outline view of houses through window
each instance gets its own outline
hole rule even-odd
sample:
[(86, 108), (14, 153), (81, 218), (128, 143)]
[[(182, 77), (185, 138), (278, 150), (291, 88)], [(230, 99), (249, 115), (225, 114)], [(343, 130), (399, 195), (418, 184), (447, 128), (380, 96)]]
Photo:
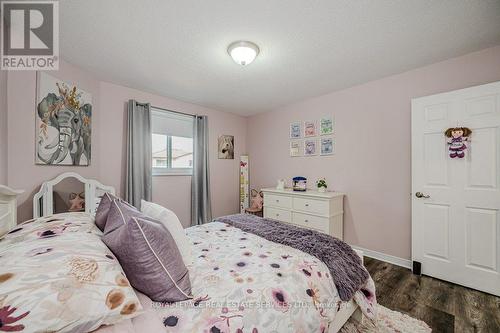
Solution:
[(193, 139), (184, 137), (172, 136), (161, 134), (153, 134), (152, 144), (153, 162), (153, 168), (192, 168), (193, 162)]
[(177, 112), (152, 107), (152, 116), (151, 120), (152, 130), (152, 159), (153, 175), (188, 175), (192, 174), (193, 162), (193, 116), (187, 115)]

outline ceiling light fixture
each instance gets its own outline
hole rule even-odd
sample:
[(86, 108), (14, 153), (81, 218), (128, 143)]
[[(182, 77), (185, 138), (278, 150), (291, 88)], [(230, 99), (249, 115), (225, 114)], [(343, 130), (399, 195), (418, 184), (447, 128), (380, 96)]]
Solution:
[(256, 44), (248, 41), (237, 41), (230, 44), (227, 51), (234, 61), (238, 64), (245, 66), (253, 62), (259, 53), (259, 49)]

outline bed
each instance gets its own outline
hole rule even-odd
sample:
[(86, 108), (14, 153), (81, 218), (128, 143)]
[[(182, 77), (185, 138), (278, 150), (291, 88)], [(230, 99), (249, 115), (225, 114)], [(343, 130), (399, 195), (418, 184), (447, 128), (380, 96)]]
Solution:
[[(361, 321), (363, 313), (369, 317), (375, 315), (376, 300), (359, 291), (348, 301), (341, 300), (327, 266), (315, 257), (294, 248), (275, 243), (217, 220), (207, 224), (186, 229), (186, 233), (192, 244), (193, 261), (188, 267), (193, 299), (173, 303), (157, 303), (130, 287), (124, 274), (122, 279), (118, 263), (109, 249), (98, 242), (103, 233), (95, 226), (92, 212), (59, 214), (41, 217), (20, 225), (0, 240), (0, 306), (9, 306), (11, 319), (18, 319), (10, 324), (23, 332), (57, 331), (113, 333), (127, 332), (336, 332), (351, 318)], [(73, 271), (56, 269), (72, 261), (76, 255), (94, 257), (98, 265), (106, 268), (105, 274), (96, 273), (93, 281), (82, 279), (77, 286), (59, 282)], [(86, 322), (81, 307), (84, 302), (93, 302), (94, 306), (88, 313), (107, 312), (107, 317)], [(33, 293), (23, 298), (20, 285), (29, 287), (44, 297), (37, 299)], [(110, 294), (118, 288), (123, 296), (118, 306), (110, 301)], [(23, 272), (20, 284), (13, 278), (2, 281), (9, 274), (15, 275)], [(88, 301), (83, 291), (94, 294)], [(371, 277), (367, 283), (374, 293)], [(67, 319), (71, 315), (79, 316), (78, 320)], [(86, 262), (83, 266), (88, 273), (89, 266)], [(76, 239), (86, 239), (82, 245)], [(46, 267), (54, 267), (55, 273)]]
[[(160, 305), (149, 314), (167, 332), (211, 332), (210, 328), (215, 327), (222, 332), (237, 332), (238, 328), (246, 332), (337, 332), (353, 314), (360, 320), (361, 312), (355, 300), (340, 302), (328, 273), (327, 267), (316, 259), (295, 249), (275, 244), (254, 235), (248, 234), (219, 222), (213, 222), (202, 226), (187, 228), (187, 235), (194, 243), (193, 254), (196, 260), (189, 269), (194, 297), (192, 301), (180, 302), (170, 305)], [(302, 308), (292, 309), (292, 306), (275, 309), (273, 303), (281, 292), (286, 301), (305, 304)], [(135, 323), (136, 319), (132, 319), (126, 326), (136, 329), (130, 332), (141, 332), (143, 322), (139, 317), (140, 323)], [(244, 304), (261, 304), (264, 308), (247, 310)], [(97, 332), (120, 332), (112, 328), (105, 328)], [(308, 289), (313, 289), (317, 299), (311, 298), (308, 294)], [(145, 308), (151, 308), (150, 300), (146, 300)], [(323, 309), (315, 307), (315, 303), (324, 305)], [(200, 301), (202, 306), (193, 306)]]

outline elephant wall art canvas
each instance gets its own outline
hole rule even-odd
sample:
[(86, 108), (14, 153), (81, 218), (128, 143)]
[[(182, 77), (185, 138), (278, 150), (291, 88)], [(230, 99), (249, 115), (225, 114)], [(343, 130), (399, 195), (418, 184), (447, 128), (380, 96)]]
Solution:
[(90, 165), (91, 159), (92, 98), (92, 96), (75, 85), (71, 85), (40, 71), (37, 75), (36, 128), (36, 164), (53, 165), (63, 165), (86, 166)]

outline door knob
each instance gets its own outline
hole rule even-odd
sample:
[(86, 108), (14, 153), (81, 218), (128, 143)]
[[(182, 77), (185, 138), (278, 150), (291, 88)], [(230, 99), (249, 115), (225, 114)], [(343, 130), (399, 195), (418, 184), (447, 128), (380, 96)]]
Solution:
[(430, 195), (426, 195), (421, 192), (416, 192), (415, 195), (417, 198), (430, 198)]

